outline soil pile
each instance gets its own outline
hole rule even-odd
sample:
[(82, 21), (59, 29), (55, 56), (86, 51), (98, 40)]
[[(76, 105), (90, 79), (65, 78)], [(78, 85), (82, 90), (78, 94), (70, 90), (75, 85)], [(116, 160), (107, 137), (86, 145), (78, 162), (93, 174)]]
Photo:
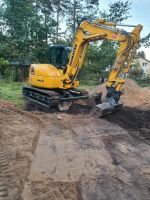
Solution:
[[(150, 90), (147, 88), (142, 88), (136, 84), (133, 80), (127, 79), (126, 82), (123, 87), (124, 91), (124, 93), (121, 97), (121, 101), (123, 102), (125, 106), (134, 107), (140, 106), (143, 105), (150, 105)], [(105, 83), (101, 85), (100, 85), (95, 88), (94, 92), (102, 92), (103, 94), (103, 98), (105, 97), (106, 93), (106, 85)]]

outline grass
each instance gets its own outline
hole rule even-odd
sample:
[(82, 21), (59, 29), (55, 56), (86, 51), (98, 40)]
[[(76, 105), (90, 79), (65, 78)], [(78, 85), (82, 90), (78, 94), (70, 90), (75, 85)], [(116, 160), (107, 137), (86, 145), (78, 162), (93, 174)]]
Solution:
[(142, 87), (150, 87), (150, 83), (137, 83)]
[(15, 104), (16, 106), (21, 107), (23, 106), (23, 101), (24, 103), (23, 99), (22, 94), (22, 89), (23, 83), (14, 82), (10, 82), (5, 80), (0, 80), (0, 98), (6, 100), (7, 100)]
[[(0, 98), (6, 100), (7, 100), (13, 103), (18, 107), (22, 107), (24, 103), (23, 97), (22, 94), (22, 88), (24, 84), (25, 83), (17, 82), (12, 82), (5, 80), (0, 80)], [(91, 85), (81, 84), (79, 88), (82, 89), (86, 90), (90, 90), (94, 88), (96, 87), (93, 85)]]
[(90, 90), (92, 90), (97, 86), (95, 85), (89, 85), (81, 84), (79, 87), (79, 89), (88, 90), (86, 91)]
[(79, 80), (80, 85), (79, 88), (79, 89), (88, 90), (86, 91), (94, 89), (96, 86), (97, 84), (98, 86), (98, 82), (94, 80), (95, 81), (89, 80)]

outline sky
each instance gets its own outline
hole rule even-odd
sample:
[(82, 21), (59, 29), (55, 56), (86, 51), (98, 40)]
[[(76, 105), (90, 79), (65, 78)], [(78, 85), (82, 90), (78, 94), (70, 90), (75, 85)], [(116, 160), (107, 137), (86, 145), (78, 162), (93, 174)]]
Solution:
[[(150, 0), (131, 0), (132, 2), (130, 13), (131, 14), (131, 18), (130, 18), (123, 23), (126, 24), (132, 24), (134, 25), (141, 24), (143, 25), (143, 29), (141, 35), (143, 37), (150, 33)], [(107, 9), (107, 5), (116, 1), (117, 0), (101, 0), (101, 5), (102, 9)], [(150, 60), (150, 48), (145, 48), (143, 47), (139, 50), (144, 50), (146, 55), (146, 58)], [(125, 0), (121, 0), (123, 1)]]

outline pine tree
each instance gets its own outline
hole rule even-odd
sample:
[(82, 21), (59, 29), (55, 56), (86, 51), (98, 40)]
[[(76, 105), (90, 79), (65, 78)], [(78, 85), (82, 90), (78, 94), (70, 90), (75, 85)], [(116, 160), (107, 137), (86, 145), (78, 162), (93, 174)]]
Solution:
[(97, 15), (99, 11), (99, 0), (82, 0), (84, 1), (76, 0), (71, 0), (69, 6), (68, 4), (67, 21), (67, 28), (68, 28), (72, 38), (74, 38), (77, 26), (78, 26), (82, 19), (89, 19), (87, 20), (91, 21), (97, 18)]
[(108, 6), (108, 10), (101, 11), (100, 13), (101, 17), (107, 19), (105, 20), (116, 22), (120, 22), (124, 21), (130, 17), (131, 1), (127, 0), (128, 1), (121, 1), (119, 0), (113, 3), (110, 3)]
[(52, 0), (35, 0), (35, 4), (36, 12), (38, 15), (40, 19), (40, 22), (42, 26), (41, 32), (41, 36), (45, 38), (42, 39), (45, 39), (45, 42), (48, 43), (48, 41), (52, 39), (53, 36), (54, 38), (56, 22), (54, 19), (54, 6)]
[(62, 34), (60, 32), (60, 21), (61, 23), (64, 19), (70, 2), (70, 0), (54, 0), (52, 1), (54, 6), (54, 11), (56, 14), (56, 43), (58, 44), (60, 41), (60, 37)]
[(147, 48), (148, 47), (150, 47), (150, 32), (148, 35), (142, 38), (140, 44), (141, 42), (141, 45)]
[(6, 23), (7, 27), (6, 36), (7, 34), (8, 39), (7, 43), (9, 46), (9, 51), (11, 58), (12, 59), (16, 59), (21, 62), (23, 62), (28, 55), (30, 43), (31, 35), (30, 33), (31, 29), (31, 21), (33, 20), (33, 16), (36, 14), (33, 11), (32, 3), (30, 1), (26, 0), (4, 0), (5, 6), (4, 13), (3, 17)]
[(47, 0), (31, 0), (33, 1), (25, 0), (4, 0), (5, 6), (4, 13), (3, 17), (5, 21), (7, 26), (7, 30), (6, 34), (8, 37), (7, 43), (10, 47), (9, 50), (11, 59), (16, 59), (21, 62), (28, 59), (36, 62), (40, 61), (41, 62), (46, 62), (47, 54), (48, 43), (52, 40), (55, 34), (54, 29), (56, 24), (53, 18), (54, 16), (51, 1)]
[(143, 58), (144, 58), (145, 60), (146, 56), (144, 51), (138, 51), (137, 55), (138, 57)]
[(98, 0), (84, 0), (83, 5), (83, 10), (82, 15), (83, 17), (88, 19), (90, 21), (96, 20), (98, 17), (99, 11), (99, 7), (100, 1)]
[[(108, 10), (102, 11), (100, 13), (102, 18), (103, 18), (108, 21), (116, 22), (120, 23), (124, 21), (130, 17), (130, 13), (129, 12), (131, 8), (131, 2), (127, 0), (128, 1), (123, 1), (125, 2), (118, 0), (120, 1), (113, 2), (115, 3), (110, 3), (108, 6)], [(117, 49), (118, 43), (116, 42), (104, 40), (101, 46), (103, 50), (101, 51), (106, 53), (103, 53), (103, 58), (101, 60), (102, 66), (103, 68), (107, 67), (107, 66), (109, 62), (112, 66), (116, 55), (115, 54), (115, 53)], [(109, 50), (109, 49), (111, 49), (110, 53)]]

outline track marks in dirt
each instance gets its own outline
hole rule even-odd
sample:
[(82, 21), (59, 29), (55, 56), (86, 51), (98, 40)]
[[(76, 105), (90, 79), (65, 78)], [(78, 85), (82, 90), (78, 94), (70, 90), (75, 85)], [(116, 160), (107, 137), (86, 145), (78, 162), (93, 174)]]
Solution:
[(82, 196), (80, 195), (79, 194), (79, 186), (77, 182), (72, 182), (74, 183), (68, 182), (54, 182), (51, 180), (46, 180), (46, 181), (43, 185), (43, 182), (32, 182), (31, 185), (32, 196), (33, 200), (48, 200), (46, 199), (55, 200), (67, 200), (65, 199), (74, 200), (82, 200)]
[[(0, 107), (0, 144), (1, 144), (0, 148), (1, 152), (4, 152), (4, 156), (2, 155), (8, 163), (6, 171), (4, 170), (1, 171), (1, 177), (3, 177), (4, 183), (2, 186), (4, 185), (0, 191), (3, 192), (2, 190), (4, 188), (7, 192), (7, 200), (20, 200), (22, 191), (24, 186), (24, 182), (26, 179), (29, 173), (32, 156), (36, 147), (36, 146), (42, 125), (41, 121), (33, 115), (22, 111), (7, 105), (7, 107)], [(0, 160), (0, 165), (4, 163)]]
[(141, 140), (146, 143), (149, 144), (150, 144), (150, 108), (147, 107), (145, 110), (143, 105), (143, 108), (142, 106), (138, 108), (136, 108), (124, 107), (121, 111), (114, 113), (113, 116), (111, 115), (105, 117), (106, 120), (114, 124), (116, 124), (122, 127), (127, 130), (130, 135), (139, 140)]
[(5, 200), (7, 199), (8, 195), (8, 188), (7, 183), (6, 174), (8, 170), (8, 161), (3, 151), (3, 149), (1, 145), (0, 146), (0, 199)]

